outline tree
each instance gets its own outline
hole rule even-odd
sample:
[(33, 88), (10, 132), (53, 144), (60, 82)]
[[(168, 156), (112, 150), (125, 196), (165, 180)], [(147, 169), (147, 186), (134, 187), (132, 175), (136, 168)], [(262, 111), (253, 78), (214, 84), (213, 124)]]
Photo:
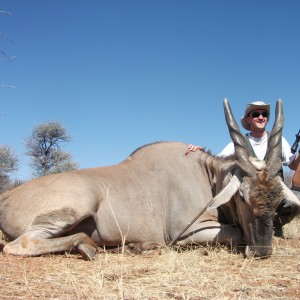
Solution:
[(58, 122), (48, 122), (37, 125), (33, 128), (31, 136), (25, 139), (25, 145), (28, 150), (27, 150), (26, 154), (32, 158), (30, 165), (34, 170), (34, 175), (39, 177), (50, 174), (59, 173), (73, 170), (78, 169), (79, 165), (73, 161), (70, 153), (61, 150), (62, 145), (71, 141), (71, 137), (67, 134), (67, 130)]
[(19, 160), (13, 149), (9, 146), (5, 145), (0, 145), (0, 191), (1, 193), (5, 191), (15, 185), (11, 180), (9, 175), (13, 173), (18, 170)]

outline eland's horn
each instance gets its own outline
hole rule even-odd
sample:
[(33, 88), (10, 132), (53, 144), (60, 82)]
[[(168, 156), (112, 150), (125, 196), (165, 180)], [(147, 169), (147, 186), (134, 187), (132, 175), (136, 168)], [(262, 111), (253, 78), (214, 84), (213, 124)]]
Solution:
[(276, 107), (275, 120), (268, 142), (267, 154), (266, 159), (266, 168), (269, 172), (268, 177), (271, 178), (277, 175), (280, 170), (281, 170), (282, 166), (282, 158), (281, 160), (282, 152), (282, 131), (284, 122), (284, 118), (282, 100), (278, 99), (276, 103)]
[(228, 101), (225, 97), (223, 104), (224, 106), (224, 110), (226, 121), (229, 131), (231, 138), (234, 144), (235, 153), (235, 157), (237, 162), (240, 167), (249, 177), (253, 177), (256, 173), (256, 169), (255, 168), (251, 163), (249, 159), (249, 155), (247, 150), (246, 148), (244, 136), (242, 135), (233, 115)]

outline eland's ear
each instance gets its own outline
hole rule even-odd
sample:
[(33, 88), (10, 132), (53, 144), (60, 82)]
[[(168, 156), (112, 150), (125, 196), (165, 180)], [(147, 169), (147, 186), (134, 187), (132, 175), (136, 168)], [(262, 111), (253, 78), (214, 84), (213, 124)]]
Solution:
[(207, 208), (208, 211), (215, 209), (223, 204), (224, 204), (230, 201), (230, 200), (239, 189), (241, 185), (241, 180), (235, 175), (234, 174), (228, 183), (218, 195), (214, 197), (212, 201), (210, 203)]

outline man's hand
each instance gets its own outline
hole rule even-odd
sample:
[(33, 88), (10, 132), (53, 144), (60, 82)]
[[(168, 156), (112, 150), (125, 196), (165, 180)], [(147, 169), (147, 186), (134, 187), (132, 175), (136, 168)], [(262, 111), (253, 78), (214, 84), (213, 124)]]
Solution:
[(188, 149), (186, 153), (185, 154), (186, 157), (190, 152), (195, 152), (197, 150), (204, 151), (205, 147), (204, 149), (203, 147), (190, 144), (189, 146), (188, 144)]

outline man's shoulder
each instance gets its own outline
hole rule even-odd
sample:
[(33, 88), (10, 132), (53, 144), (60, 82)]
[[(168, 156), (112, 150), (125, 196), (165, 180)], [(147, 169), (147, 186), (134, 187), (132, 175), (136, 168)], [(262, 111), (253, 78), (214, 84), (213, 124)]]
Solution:
[(290, 151), (290, 146), (287, 140), (282, 136), (282, 143), (283, 147), (285, 147), (289, 149)]
[(234, 144), (232, 141), (226, 145), (221, 152), (217, 154), (217, 156), (222, 157), (226, 157), (234, 154)]

